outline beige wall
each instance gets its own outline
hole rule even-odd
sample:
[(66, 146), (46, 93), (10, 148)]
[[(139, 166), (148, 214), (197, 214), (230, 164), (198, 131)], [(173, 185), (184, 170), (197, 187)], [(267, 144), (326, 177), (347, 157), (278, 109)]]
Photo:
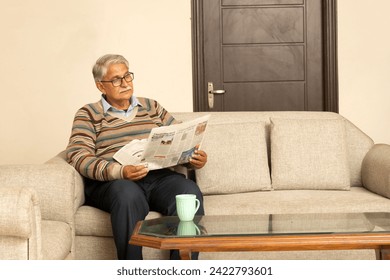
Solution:
[[(0, 164), (19, 163), (40, 163), (52, 157), (66, 146), (74, 113), (80, 106), (98, 99), (99, 94), (95, 87), (90, 73), (92, 64), (98, 56), (107, 53), (121, 53), (130, 60), (131, 68), (135, 73), (135, 95), (156, 98), (170, 111), (192, 111), (191, 45), (190, 0), (128, 0), (106, 1), (99, 0), (67, 1), (39, 0), (30, 1), (15, 0), (2, 3), (0, 13), (0, 32), (2, 39), (0, 58), (1, 105), (3, 120), (0, 124), (1, 137), (0, 154)], [(390, 119), (389, 74), (388, 67), (390, 63), (388, 30), (390, 19), (386, 13), (390, 8), (390, 2), (386, 0), (375, 0), (375, 6), (368, 6), (367, 1), (359, 0), (339, 0), (339, 53), (340, 87), (340, 113), (347, 117), (376, 141), (390, 143), (390, 131), (386, 122)]]
[(389, 35), (390, 19), (389, 13), (390, 9), (390, 1), (386, 0), (365, 1), (361, 0), (338, 0), (339, 63), (339, 89), (340, 113), (353, 122), (377, 142), (390, 144), (390, 130), (389, 126), (390, 116), (390, 41)]

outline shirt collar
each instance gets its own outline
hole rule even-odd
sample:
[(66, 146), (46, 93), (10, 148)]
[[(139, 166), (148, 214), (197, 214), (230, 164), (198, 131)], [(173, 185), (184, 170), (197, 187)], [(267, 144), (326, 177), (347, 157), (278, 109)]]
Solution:
[[(118, 111), (122, 111), (123, 113), (123, 110), (119, 110), (114, 107), (108, 103), (106, 99), (105, 99), (103, 95), (102, 95), (101, 99), (103, 107), (104, 113), (106, 114), (108, 110)], [(131, 98), (131, 102), (130, 106), (127, 111), (128, 112), (132, 111), (136, 106), (141, 105), (136, 97), (133, 95)]]

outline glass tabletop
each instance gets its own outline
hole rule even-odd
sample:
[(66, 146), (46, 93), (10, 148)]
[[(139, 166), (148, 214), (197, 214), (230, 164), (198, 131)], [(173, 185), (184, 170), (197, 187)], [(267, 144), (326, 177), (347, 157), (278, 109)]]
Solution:
[(139, 234), (148, 235), (159, 237), (200, 237), (262, 235), (266, 236), (277, 235), (298, 235), (311, 234), (364, 233), (381, 233), (390, 232), (390, 213), (384, 212), (377, 212), (373, 213), (321, 213), (299, 214), (274, 214), (252, 215), (196, 216), (193, 221), (186, 222), (182, 222), (175, 216), (169, 216), (143, 221)]

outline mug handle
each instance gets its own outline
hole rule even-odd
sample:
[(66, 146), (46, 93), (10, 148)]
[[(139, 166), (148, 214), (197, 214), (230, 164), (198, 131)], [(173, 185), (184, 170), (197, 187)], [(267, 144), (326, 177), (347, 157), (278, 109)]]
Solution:
[(200, 206), (200, 201), (197, 199), (195, 199), (196, 203), (196, 205), (194, 213), (195, 213), (195, 215), (198, 210)]

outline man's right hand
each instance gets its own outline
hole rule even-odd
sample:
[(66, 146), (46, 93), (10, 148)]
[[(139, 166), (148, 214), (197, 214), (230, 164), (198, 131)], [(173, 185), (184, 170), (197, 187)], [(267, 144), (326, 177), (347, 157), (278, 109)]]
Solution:
[(143, 165), (135, 165), (137, 166), (131, 165), (126, 165), (123, 170), (123, 175), (124, 179), (135, 181), (139, 180), (145, 177), (149, 171), (147, 167)]

